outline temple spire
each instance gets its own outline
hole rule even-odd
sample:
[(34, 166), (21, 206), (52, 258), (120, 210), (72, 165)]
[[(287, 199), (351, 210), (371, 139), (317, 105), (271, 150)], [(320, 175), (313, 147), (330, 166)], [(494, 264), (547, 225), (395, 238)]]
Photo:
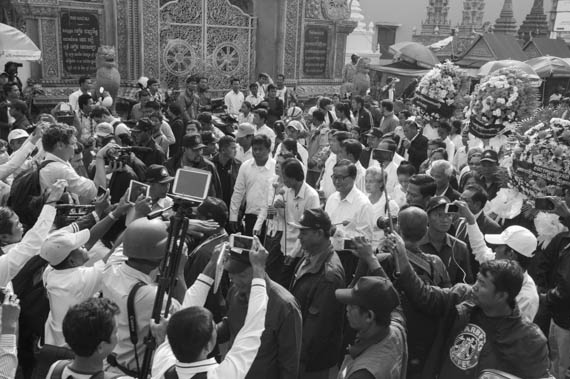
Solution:
[(548, 36), (549, 32), (547, 17), (544, 11), (544, 7), (543, 0), (534, 0), (533, 7), (532, 5), (531, 11), (526, 17), (521, 26), (518, 32), (520, 37), (526, 41), (528, 41), (532, 37), (544, 37)]
[(501, 11), (500, 16), (496, 21), (494, 28), (494, 33), (499, 33), (513, 35), (517, 35), (517, 22), (514, 16), (512, 0), (505, 0), (503, 7)]

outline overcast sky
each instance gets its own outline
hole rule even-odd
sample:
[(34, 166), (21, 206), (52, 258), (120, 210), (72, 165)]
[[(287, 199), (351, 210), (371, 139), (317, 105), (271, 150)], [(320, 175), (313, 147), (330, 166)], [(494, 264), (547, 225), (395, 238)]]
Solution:
[[(426, 7), (429, 0), (360, 0), (361, 5), (366, 23), (381, 21), (385, 21), (402, 24), (398, 31), (397, 37), (398, 41), (405, 41), (411, 39), (412, 29), (415, 25), (419, 32), (421, 29), (421, 22), (426, 16)], [(515, 16), (519, 25), (530, 11), (532, 6), (533, 0), (513, 0), (513, 4)], [(487, 0), (485, 10), (485, 21), (490, 21), (494, 22), (499, 16), (504, 0)], [(453, 25), (460, 23), (463, 1), (459, 0), (450, 0), (450, 17)], [(544, 0), (546, 14), (551, 11), (551, 0)]]

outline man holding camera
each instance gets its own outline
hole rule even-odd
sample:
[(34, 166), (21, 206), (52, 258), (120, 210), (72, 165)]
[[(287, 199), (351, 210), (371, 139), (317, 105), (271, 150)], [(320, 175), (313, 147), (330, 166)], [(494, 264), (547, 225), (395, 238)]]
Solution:
[(422, 375), (428, 378), (438, 377), (444, 379), (473, 378), (479, 376), (484, 369), (497, 369), (523, 378), (544, 378), (549, 376), (549, 363), (547, 340), (536, 325), (526, 322), (521, 318), (515, 299), (521, 289), (524, 278), (523, 271), (516, 262), (509, 260), (494, 260), (485, 262), (481, 265), (476, 284), (472, 286), (457, 285), (450, 289), (444, 289), (423, 283), (411, 267), (403, 240), (396, 233), (387, 237), (387, 247), (395, 256), (399, 263), (401, 273), (397, 281), (398, 285), (417, 308), (427, 313), (439, 316), (438, 327)]
[(298, 223), (291, 223), (299, 230), (299, 238), (304, 255), (296, 270), (290, 290), (297, 300), (301, 310), (303, 325), (300, 373), (300, 379), (325, 379), (329, 377), (330, 371), (334, 372), (342, 342), (343, 306), (335, 299), (335, 290), (346, 287), (344, 270), (341, 262), (330, 241), (330, 236), (332, 225), (331, 220), (326, 212), (318, 208), (304, 211), (303, 215)]
[(252, 276), (247, 303), (247, 310), (243, 324), (236, 336), (232, 346), (222, 362), (218, 364), (214, 358), (208, 358), (217, 342), (217, 331), (211, 312), (203, 307), (207, 296), (213, 284), (217, 262), (221, 249), (216, 249), (204, 271), (186, 293), (181, 310), (171, 316), (166, 329), (167, 340), (160, 345), (155, 353), (152, 367), (152, 379), (159, 379), (176, 375), (179, 378), (206, 378), (210, 379), (245, 378), (260, 348), (262, 335), (265, 329), (265, 322), (268, 305), (268, 290), (266, 286), (264, 266), (268, 253), (256, 240), (255, 248), (249, 254)]

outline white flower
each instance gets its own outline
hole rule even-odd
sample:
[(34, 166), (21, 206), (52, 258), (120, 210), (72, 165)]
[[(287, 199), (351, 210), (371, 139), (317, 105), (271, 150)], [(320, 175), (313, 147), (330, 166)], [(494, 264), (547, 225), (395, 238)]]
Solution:
[(515, 189), (509, 188), (503, 188), (498, 191), (497, 195), (494, 199), (489, 202), (489, 207), (491, 211), (496, 214), (503, 219), (511, 219), (519, 215), (521, 211), (524, 199), (525, 199), (524, 195), (519, 192)]
[(543, 249), (547, 247), (552, 240), (557, 234), (567, 231), (566, 227), (560, 223), (558, 215), (551, 213), (539, 212), (535, 218), (534, 223), (538, 236), (538, 243)]

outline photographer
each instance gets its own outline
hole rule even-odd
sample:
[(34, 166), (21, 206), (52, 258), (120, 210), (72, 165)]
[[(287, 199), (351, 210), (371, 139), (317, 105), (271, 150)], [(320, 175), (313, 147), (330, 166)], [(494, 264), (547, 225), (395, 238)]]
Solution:
[(410, 264), (404, 242), (397, 234), (391, 234), (387, 239), (387, 246), (399, 263), (401, 273), (397, 281), (397, 285), (418, 309), (438, 317), (438, 325), (421, 378), (455, 379), (476, 377), (485, 369), (497, 369), (520, 377), (533, 379), (549, 377), (549, 364), (547, 340), (536, 325), (526, 322), (521, 318), (515, 299), (522, 287), (524, 274), (518, 263), (510, 260), (495, 260), (484, 262), (481, 266), (476, 283), (472, 286), (459, 284), (450, 289), (445, 289), (425, 284), (416, 274)]
[(97, 191), (97, 185), (106, 187), (105, 169), (98, 166), (96, 171), (95, 180), (93, 181), (78, 175), (76, 171), (72, 168), (69, 162), (74, 157), (77, 140), (75, 136), (76, 130), (72, 127), (62, 124), (52, 124), (44, 132), (42, 138), (42, 143), (43, 147), (46, 152), (45, 161), (48, 162), (39, 172), (40, 182), (42, 192), (51, 187), (58, 179), (62, 179), (66, 180), (68, 185), (66, 191), (77, 196), (82, 204), (90, 203), (96, 197)]
[[(517, 304), (523, 319), (532, 322), (536, 316), (539, 306), (539, 298), (536, 286), (533, 280), (527, 272), (529, 266), (537, 248), (537, 239), (529, 230), (516, 224), (507, 228), (501, 234), (487, 234), (483, 235), (477, 224), (476, 219), (465, 202), (459, 201), (454, 203), (459, 207), (459, 215), (465, 218), (467, 223), (467, 233), (475, 258), (480, 264), (486, 261), (496, 259), (509, 259), (518, 262), (524, 272), (524, 278), (521, 290), (516, 299)], [(493, 250), (487, 247), (486, 243), (492, 244), (494, 248)]]
[(131, 133), (135, 146), (147, 149), (137, 149), (135, 154), (137, 159), (140, 159), (147, 167), (153, 164), (163, 165), (166, 159), (166, 156), (164, 152), (153, 138), (154, 126), (150, 119), (146, 118), (141, 118), (131, 130)]
[(13, 278), (25, 264), (28, 260), (39, 252), (42, 244), (52, 227), (56, 213), (55, 204), (61, 197), (68, 184), (65, 180), (59, 179), (51, 188), (45, 204), (34, 226), (24, 235), (22, 226), (17, 215), (9, 207), (0, 207), (0, 249), (3, 253), (0, 257), (0, 287), (6, 287)]
[(210, 379), (221, 378), (244, 379), (256, 356), (261, 343), (261, 336), (265, 328), (265, 320), (268, 302), (264, 268), (268, 253), (256, 239), (256, 248), (250, 252), (249, 257), (253, 272), (245, 320), (224, 360), (219, 364), (212, 358), (207, 358), (216, 343), (217, 334), (213, 319), (212, 313), (203, 306), (214, 280), (214, 275), (218, 258), (222, 249), (216, 249), (212, 255), (210, 261), (196, 281), (186, 293), (183, 304), (183, 309), (171, 316), (166, 332), (168, 339), (160, 345), (155, 354), (153, 363), (152, 378), (158, 379), (175, 374), (180, 378), (186, 378), (198, 376)]
[(407, 353), (406, 321), (400, 305), (400, 299), (396, 290), (386, 275), (374, 253), (372, 246), (363, 237), (358, 237), (353, 240), (356, 247), (354, 252), (367, 267), (369, 274), (358, 279), (353, 287), (348, 289), (336, 289), (335, 294), (338, 301), (346, 305), (346, 314), (348, 323), (357, 333), (354, 343), (350, 346), (340, 369), (338, 379), (406, 379)]

